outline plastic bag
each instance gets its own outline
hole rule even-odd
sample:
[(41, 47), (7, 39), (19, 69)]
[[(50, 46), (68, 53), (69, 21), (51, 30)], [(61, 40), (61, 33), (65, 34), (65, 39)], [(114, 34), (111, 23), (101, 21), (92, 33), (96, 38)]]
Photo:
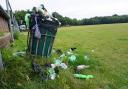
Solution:
[(68, 68), (66, 64), (65, 63), (61, 63), (60, 66), (61, 68), (66, 69)]
[(41, 38), (41, 34), (39, 29), (37, 21), (37, 17), (35, 15), (35, 21), (36, 23), (34, 27), (32, 28), (35, 29), (35, 35), (34, 36), (39, 39)]
[(69, 57), (69, 61), (73, 62), (76, 61), (76, 56), (75, 55), (72, 55)]
[(51, 80), (54, 80), (56, 76), (55, 70), (52, 68), (51, 68), (47, 71), (49, 71), (49, 76)]
[(38, 26), (36, 26), (35, 35), (36, 38), (40, 39), (41, 38), (41, 34), (39, 30)]

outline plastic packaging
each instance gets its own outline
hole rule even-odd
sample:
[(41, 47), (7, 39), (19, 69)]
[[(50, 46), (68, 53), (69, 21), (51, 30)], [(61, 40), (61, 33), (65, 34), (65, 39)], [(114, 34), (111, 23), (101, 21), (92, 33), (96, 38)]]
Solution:
[(57, 59), (54, 61), (54, 64), (58, 66), (62, 63), (61, 60)]
[(77, 65), (77, 70), (80, 70), (91, 67), (87, 65), (88, 66), (84, 65), (79, 65), (78, 67)]
[(49, 76), (51, 80), (54, 80), (56, 76), (55, 70), (52, 68), (51, 68), (47, 71), (49, 72)]
[(51, 68), (55, 69), (53, 68), (57, 67), (56, 64), (51, 64)]
[(69, 57), (69, 61), (73, 62), (76, 61), (76, 56), (75, 55), (72, 55)]
[(27, 53), (23, 52), (17, 52), (13, 53), (13, 56), (23, 56)]
[(60, 66), (61, 68), (66, 69), (69, 67), (64, 63), (61, 63)]
[(29, 26), (29, 20), (30, 14), (28, 12), (25, 16), (25, 22), (28, 30)]
[(37, 23), (37, 17), (35, 17), (35, 21), (36, 23), (34, 27), (32, 28), (35, 29), (35, 37), (39, 39), (41, 38), (41, 34)]
[(74, 74), (74, 77), (82, 79), (87, 79), (94, 78), (94, 76), (92, 75), (88, 75), (78, 74)]

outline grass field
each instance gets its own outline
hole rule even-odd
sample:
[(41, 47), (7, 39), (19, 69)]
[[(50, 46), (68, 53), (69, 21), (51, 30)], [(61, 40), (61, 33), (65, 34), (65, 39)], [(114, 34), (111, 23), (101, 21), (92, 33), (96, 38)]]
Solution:
[[(1, 82), (0, 82), (2, 89), (4, 88), (21, 89), (128, 89), (128, 25), (127, 23), (125, 24), (115, 24), (101, 25), (83, 26), (65, 27), (59, 28), (59, 30), (54, 44), (54, 48), (62, 49), (64, 51), (72, 47), (76, 47), (77, 48), (76, 53), (82, 55), (83, 55), (87, 54), (90, 58), (90, 63), (89, 61), (90, 68), (83, 71), (81, 72), (84, 74), (90, 74), (94, 75), (94, 78), (89, 80), (79, 79), (74, 78), (70, 69), (60, 71), (60, 77), (52, 81), (51, 80), (43, 82), (38, 78), (34, 76), (35, 77), (29, 76), (32, 75), (29, 73), (31, 69), (30, 64), (30, 59), (27, 57), (19, 58), (15, 58), (11, 56), (12, 51), (23, 50), (25, 50), (24, 49), (26, 45), (26, 33), (21, 33), (20, 39), (15, 41), (12, 45), (14, 45), (10, 48), (7, 48), (3, 54), (4, 54), (5, 65), (7, 66), (5, 71), (1, 72), (0, 74)], [(26, 76), (27, 74), (30, 78), (30, 80), (26, 80)], [(91, 51), (94, 50), (94, 52)], [(76, 59), (79, 60), (81, 59)], [(14, 64), (11, 63), (16, 63)]]

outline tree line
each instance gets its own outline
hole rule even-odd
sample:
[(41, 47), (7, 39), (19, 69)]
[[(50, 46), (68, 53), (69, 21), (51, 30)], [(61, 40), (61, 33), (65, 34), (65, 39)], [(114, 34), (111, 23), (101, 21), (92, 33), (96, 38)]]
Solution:
[[(55, 17), (61, 22), (62, 26), (68, 26), (72, 25), (70, 26), (83, 25), (90, 25), (101, 24), (105, 24), (120, 23), (128, 23), (128, 15), (117, 15), (117, 14), (110, 16), (102, 16), (98, 17), (98, 16), (91, 18), (86, 18), (79, 20), (74, 18), (74, 19), (67, 17), (65, 17), (56, 12), (54, 12), (53, 11), (52, 16)], [(19, 24), (24, 23), (24, 17), (27, 12), (27, 11), (22, 10), (20, 11), (15, 11), (14, 14)]]

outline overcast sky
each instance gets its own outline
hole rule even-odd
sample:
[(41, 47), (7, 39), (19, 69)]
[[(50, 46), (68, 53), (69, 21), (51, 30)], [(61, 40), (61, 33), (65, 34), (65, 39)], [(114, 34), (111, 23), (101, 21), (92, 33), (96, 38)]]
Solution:
[[(24, 9), (24, 10), (28, 9), (32, 9), (33, 6), (39, 6), (40, 4), (44, 4), (46, 8), (47, 8), (50, 13), (55, 11), (63, 15), (64, 16), (68, 16), (68, 17), (81, 19), (82, 18), (88, 18), (96, 16), (107, 16), (115, 14), (117, 14), (121, 15), (126, 14), (128, 15), (128, 0), (9, 0), (14, 11), (15, 10), (19, 10)], [(5, 7), (5, 0), (0, 0), (0, 4), (4, 7)]]

